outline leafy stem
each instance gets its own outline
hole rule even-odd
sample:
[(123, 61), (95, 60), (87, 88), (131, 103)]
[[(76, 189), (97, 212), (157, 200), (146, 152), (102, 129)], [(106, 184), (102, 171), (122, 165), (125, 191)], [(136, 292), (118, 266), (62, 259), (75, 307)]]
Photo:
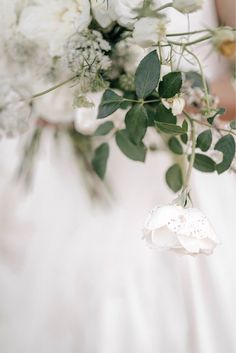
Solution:
[(191, 156), (189, 162), (188, 168), (186, 174), (183, 187), (183, 192), (188, 191), (188, 189), (192, 172), (193, 167), (195, 158), (196, 139), (196, 134), (194, 122), (190, 116), (186, 113), (185, 114), (185, 115), (188, 119), (191, 125), (191, 133), (192, 147), (192, 151)]

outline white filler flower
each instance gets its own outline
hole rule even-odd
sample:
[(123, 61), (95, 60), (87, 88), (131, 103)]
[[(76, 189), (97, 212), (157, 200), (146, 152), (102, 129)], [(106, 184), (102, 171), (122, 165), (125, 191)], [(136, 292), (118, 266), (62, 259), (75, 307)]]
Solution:
[(159, 44), (157, 43), (165, 39), (166, 31), (166, 18), (164, 17), (158, 18), (144, 17), (137, 21), (134, 26), (133, 37), (135, 42), (140, 46), (144, 48), (147, 48), (153, 45)]
[(184, 108), (185, 104), (185, 99), (180, 96), (175, 96), (177, 97), (169, 98), (164, 98), (161, 100), (163, 105), (168, 109), (171, 109), (174, 116), (179, 115), (182, 113), (182, 112)]
[(89, 0), (35, 0), (33, 4), (24, 8), (19, 19), (19, 30), (26, 38), (31, 39), (40, 43), (47, 44), (49, 49), (49, 54), (52, 56), (61, 56), (67, 39), (71, 35), (76, 31), (80, 31), (88, 27), (90, 20), (90, 7)]
[(166, 250), (173, 251), (180, 254), (194, 255), (201, 254), (209, 255), (213, 253), (214, 248), (219, 244), (217, 237), (211, 225), (204, 214), (196, 208), (183, 208), (182, 206), (172, 205), (168, 205), (160, 207), (155, 207), (150, 213), (145, 223), (143, 231), (145, 240), (154, 248), (161, 250)]
[(203, 0), (174, 0), (173, 3), (173, 7), (177, 10), (185, 14), (194, 12), (198, 10), (202, 7), (203, 3)]

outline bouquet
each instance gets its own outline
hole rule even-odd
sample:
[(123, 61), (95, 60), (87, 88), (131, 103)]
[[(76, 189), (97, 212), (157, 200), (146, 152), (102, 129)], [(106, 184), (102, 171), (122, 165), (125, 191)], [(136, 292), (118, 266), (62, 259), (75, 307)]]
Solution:
[[(29, 180), (42, 133), (49, 126), (55, 130), (55, 138), (62, 134), (67, 134), (84, 169), (91, 180), (90, 185), (104, 179), (110, 151), (109, 144), (113, 138), (121, 152), (130, 159), (137, 162), (144, 162), (148, 153), (158, 153), (158, 146), (149, 142), (147, 137), (150, 132), (160, 137), (166, 149), (176, 157), (176, 161), (166, 172), (166, 183), (178, 195), (171, 205), (154, 209), (149, 216), (144, 229), (145, 237), (153, 244), (157, 237), (157, 247), (174, 249), (183, 253), (210, 253), (218, 242), (210, 224), (201, 212), (189, 206), (190, 200), (190, 178), (193, 167), (204, 173), (222, 173), (234, 169), (236, 120), (223, 126), (219, 117), (225, 113), (224, 107), (219, 107), (217, 98), (211, 95), (201, 60), (194, 49), (207, 42), (214, 51), (227, 58), (234, 57), (236, 50), (235, 29), (230, 27), (207, 28), (191, 31), (191, 25), (185, 33), (171, 33), (168, 28), (170, 22), (168, 10), (177, 11), (186, 17), (202, 8), (203, 0), (175, 0), (162, 3), (158, 0), (16, 0), (10, 1), (2, 0), (0, 6), (2, 17), (1, 39), (0, 114), (0, 136), (11, 137), (24, 133), (27, 138), (23, 158), (17, 174)], [(169, 243), (161, 244), (160, 233), (164, 226), (169, 233)], [(181, 69), (182, 62), (188, 62), (192, 69), (188, 71)]]

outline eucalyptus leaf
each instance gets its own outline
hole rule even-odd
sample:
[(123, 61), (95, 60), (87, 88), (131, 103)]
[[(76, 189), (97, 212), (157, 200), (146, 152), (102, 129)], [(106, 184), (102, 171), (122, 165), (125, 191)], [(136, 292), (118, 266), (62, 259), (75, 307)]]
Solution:
[(118, 95), (113, 91), (109, 89), (107, 89), (104, 93), (100, 104), (99, 107), (98, 114), (97, 118), (100, 119), (104, 118), (110, 115), (118, 109), (120, 108), (121, 104), (123, 101), (123, 97), (122, 97)]
[(146, 110), (143, 105), (137, 104), (132, 107), (127, 113), (125, 119), (125, 123), (128, 134), (131, 141), (135, 144), (137, 144), (141, 142), (147, 130), (148, 118)]
[[(185, 133), (180, 135), (181, 141), (185, 144), (187, 144), (188, 140), (188, 135), (189, 134)], [(186, 119), (183, 121), (182, 128), (187, 131), (188, 131), (188, 123)]]
[(176, 137), (172, 136), (169, 140), (168, 142), (168, 146), (172, 152), (179, 155), (183, 154), (183, 148), (180, 142)]
[(182, 77), (181, 72), (171, 72), (169, 73), (163, 77), (162, 81), (160, 81), (159, 86), (158, 92), (161, 98), (170, 98), (175, 96), (180, 91), (182, 84)]
[(135, 83), (136, 93), (138, 97), (139, 98), (145, 98), (153, 92), (157, 86), (160, 78), (160, 62), (156, 50), (152, 51), (148, 55), (143, 58), (138, 67), (135, 74)]
[(214, 149), (219, 151), (223, 153), (223, 158), (222, 162), (216, 165), (216, 169), (218, 174), (220, 174), (224, 172), (229, 169), (235, 156), (235, 141), (232, 135), (228, 134), (228, 135), (223, 136), (216, 144)]
[(210, 129), (208, 129), (199, 134), (197, 138), (196, 147), (200, 148), (203, 152), (206, 152), (210, 147), (212, 143), (212, 133)]
[[(201, 154), (197, 153), (196, 152), (194, 163), (194, 168), (200, 171), (205, 172), (214, 172), (216, 169), (216, 165), (214, 161), (209, 157), (206, 155)], [(190, 155), (189, 158), (190, 160)]]
[(186, 131), (183, 127), (173, 124), (168, 123), (156, 122), (156, 126), (163, 132), (167, 134), (171, 134), (175, 135), (184, 134)]
[(103, 179), (106, 171), (107, 162), (109, 155), (109, 145), (106, 143), (102, 143), (95, 151), (95, 152), (94, 156), (92, 160), (92, 166), (97, 175), (102, 179)]
[(176, 124), (177, 120), (176, 116), (173, 115), (171, 109), (167, 109), (163, 104), (159, 104), (156, 109), (156, 116), (154, 117), (155, 121), (168, 123), (175, 124)]
[(167, 170), (165, 178), (166, 178), (167, 185), (169, 186), (172, 191), (177, 192), (182, 188), (183, 184), (183, 178), (182, 171), (179, 165), (179, 164), (176, 163)]
[(106, 121), (106, 122), (100, 125), (96, 130), (94, 134), (96, 136), (102, 136), (108, 134), (114, 127), (114, 123), (111, 121)]
[(116, 142), (121, 151), (129, 158), (133, 160), (143, 162), (145, 161), (146, 153), (146, 148), (144, 144), (143, 143), (139, 143), (138, 145), (133, 144), (130, 140), (129, 137), (127, 130), (124, 129), (119, 131), (116, 134)]

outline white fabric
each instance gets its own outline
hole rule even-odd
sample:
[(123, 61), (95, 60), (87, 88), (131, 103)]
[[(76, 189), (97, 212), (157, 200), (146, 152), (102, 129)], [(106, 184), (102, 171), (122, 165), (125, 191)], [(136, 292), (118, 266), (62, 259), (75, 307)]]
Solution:
[[(107, 178), (113, 191), (113, 197), (109, 204), (103, 203), (103, 207), (92, 203), (87, 196), (81, 176), (66, 139), (55, 145), (50, 129), (44, 135), (32, 192), (25, 194), (20, 185), (10, 180), (18, 155), (18, 141), (0, 142), (0, 281), (0, 342), (1, 352), (8, 353), (183, 353), (232, 353), (236, 351), (234, 330), (236, 325), (235, 311), (236, 281), (235, 253), (236, 243), (235, 202), (236, 198), (235, 175), (208, 175), (195, 172), (193, 176), (193, 195), (194, 205), (203, 211), (217, 230), (222, 243), (211, 257), (200, 256), (196, 258), (180, 257), (174, 254), (156, 252), (149, 249), (141, 238), (141, 230), (147, 213), (154, 205), (170, 203), (174, 195), (165, 187), (164, 176), (166, 169), (173, 161), (163, 152), (150, 154), (146, 164), (131, 162), (113, 145), (110, 159)], [(207, 26), (214, 22), (213, 1), (206, 1), (207, 5), (204, 11), (190, 16)], [(215, 58), (210, 60), (208, 73), (214, 75), (220, 71)], [(185, 27), (182, 15), (178, 14), (176, 19), (178, 28)]]

